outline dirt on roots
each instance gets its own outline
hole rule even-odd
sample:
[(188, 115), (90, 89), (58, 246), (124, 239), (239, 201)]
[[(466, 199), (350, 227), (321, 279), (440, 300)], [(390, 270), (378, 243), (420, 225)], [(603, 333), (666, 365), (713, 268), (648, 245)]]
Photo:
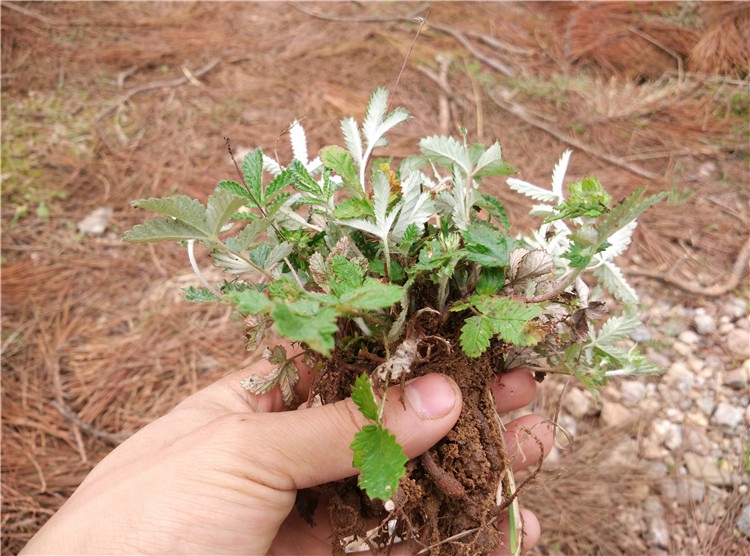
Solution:
[[(130, 200), (178, 192), (205, 199), (219, 180), (233, 176), (223, 137), (230, 137), (235, 148), (260, 146), (283, 161), (291, 158), (284, 132), (295, 118), (303, 121), (312, 153), (340, 139), (339, 119), (362, 116), (370, 93), (379, 85), (393, 88), (405, 57), (409, 56), (393, 100), (416, 116), (391, 139), (391, 153), (397, 157), (414, 152), (419, 137), (466, 128), (473, 141), (501, 141), (505, 158), (528, 181), (545, 185), (563, 149), (574, 148), (568, 179), (597, 175), (616, 199), (641, 186), (670, 193), (669, 200), (643, 216), (623, 268), (637, 289), (690, 304), (737, 289), (745, 267), (735, 265), (748, 236), (748, 104), (747, 3), (606, 3), (435, 3), (410, 54), (422, 7), (411, 3), (43, 3), (2, 1), (2, 350), (2, 553), (15, 554), (111, 448), (193, 392), (258, 357), (244, 351), (241, 325), (226, 309), (182, 302), (178, 289), (195, 283), (184, 253), (174, 245), (132, 246), (120, 242), (121, 233), (145, 217), (130, 207)], [(475, 399), (490, 431), (456, 432), (429, 453), (434, 464), (459, 480), (464, 490), (496, 488), (497, 477), (482, 485), (497, 455), (483, 454), (471, 472), (453, 468), (457, 443), (496, 434), (495, 419), (478, 385), (465, 384), (465, 399)], [(432, 494), (436, 506), (408, 518), (428, 532), (452, 510), (452, 498), (421, 481), (429, 472), (421, 461), (410, 462), (410, 497)], [(587, 553), (582, 521), (559, 521), (560, 511), (536, 551)], [(594, 475), (549, 468), (541, 497), (528, 496), (532, 511), (549, 517), (556, 484), (574, 493)], [(528, 215), (529, 203), (509, 191), (499, 179), (489, 185), (508, 210), (516, 233), (539, 223)], [(596, 515), (600, 523), (619, 523), (622, 511), (614, 501), (644, 476), (622, 470), (632, 483), (595, 482), (600, 499), (613, 500), (611, 515)], [(102, 236), (80, 234), (76, 223), (100, 206), (114, 211)], [(619, 552), (638, 553), (647, 545), (622, 535), (622, 526), (598, 529)], [(494, 533), (484, 530), (458, 541), (455, 546), (491, 546)], [(494, 510), (480, 506), (476, 517), (486, 520)], [(553, 404), (536, 408), (554, 418)], [(474, 523), (455, 523), (454, 530), (475, 527)], [(591, 440), (597, 446), (602, 432), (593, 430)], [(569, 462), (578, 469), (594, 459)], [(408, 498), (400, 509), (411, 513)]]

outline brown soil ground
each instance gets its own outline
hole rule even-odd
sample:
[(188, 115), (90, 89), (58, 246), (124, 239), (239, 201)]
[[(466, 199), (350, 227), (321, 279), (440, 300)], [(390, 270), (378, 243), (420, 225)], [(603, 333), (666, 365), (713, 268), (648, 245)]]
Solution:
[[(15, 554), (114, 445), (200, 387), (255, 358), (244, 350), (241, 326), (224, 309), (189, 304), (179, 299), (179, 288), (194, 283), (185, 252), (168, 244), (149, 247), (122, 244), (121, 232), (145, 218), (128, 204), (134, 199), (180, 192), (206, 199), (218, 180), (233, 176), (223, 139), (230, 136), (235, 148), (260, 146), (289, 161), (285, 131), (294, 119), (303, 119), (312, 151), (339, 140), (338, 120), (348, 115), (361, 118), (369, 96), (376, 86), (394, 86), (419, 24), (410, 19), (426, 7), (410, 3), (58, 3), (2, 2), (2, 351), (2, 553)], [(505, 158), (526, 180), (546, 185), (563, 149), (574, 148), (568, 179), (596, 174), (616, 199), (645, 184), (650, 192), (669, 191), (669, 199), (644, 216), (623, 266), (630, 280), (653, 297), (674, 297), (685, 303), (736, 288), (740, 275), (732, 270), (750, 229), (748, 178), (750, 100), (748, 96), (748, 3), (606, 3), (445, 3), (432, 4), (428, 21), (409, 56), (393, 100), (416, 116), (391, 137), (394, 156), (413, 152), (420, 136), (466, 128), (473, 139), (502, 142)], [(571, 518), (543, 536), (538, 553), (589, 551), (583, 525)], [(527, 216), (529, 205), (497, 181), (493, 186), (519, 232), (535, 221)], [(114, 210), (106, 233), (101, 238), (79, 234), (76, 223), (99, 206)], [(613, 552), (635, 553), (638, 548), (600, 512), (598, 531)], [(619, 482), (589, 495), (612, 500), (642, 478), (637, 469), (627, 469)], [(587, 472), (550, 471), (566, 489), (579, 493), (597, 470)], [(571, 506), (579, 519), (585, 509), (547, 491), (547, 499)], [(610, 431), (596, 446), (615, 445), (618, 436)]]

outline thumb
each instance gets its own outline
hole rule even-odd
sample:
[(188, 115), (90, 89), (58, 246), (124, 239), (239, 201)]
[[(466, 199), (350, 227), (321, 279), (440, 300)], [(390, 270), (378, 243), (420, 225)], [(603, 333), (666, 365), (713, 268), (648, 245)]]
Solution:
[[(251, 452), (246, 455), (260, 468), (271, 473), (265, 480), (267, 485), (284, 490), (290, 490), (311, 487), (355, 475), (358, 471), (352, 465), (352, 452), (349, 448), (357, 431), (367, 422), (350, 398), (332, 404), (289, 412), (255, 415), (268, 421), (261, 427), (244, 428), (255, 437), (242, 443)], [(453, 380), (441, 374), (429, 374), (408, 382), (405, 387), (395, 386), (388, 390), (383, 417), (384, 426), (395, 436), (409, 458), (418, 456), (447, 434), (457, 421), (462, 405), (460, 390)], [(264, 439), (258, 438), (257, 430), (262, 430)], [(263, 440), (272, 440), (272, 444), (264, 446)]]

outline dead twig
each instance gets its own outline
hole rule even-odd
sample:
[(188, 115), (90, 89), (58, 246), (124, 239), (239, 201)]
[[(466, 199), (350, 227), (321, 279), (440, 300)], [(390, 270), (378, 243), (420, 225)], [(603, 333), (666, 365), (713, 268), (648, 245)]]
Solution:
[(512, 77), (516, 75), (516, 71), (509, 66), (493, 57), (486, 55), (475, 47), (464, 33), (448, 27), (440, 25), (432, 24), (431, 28), (449, 35), (453, 37), (477, 59), (486, 65), (505, 76)]
[(510, 113), (528, 124), (541, 130), (561, 141), (575, 148), (603, 161), (626, 170), (631, 173), (650, 180), (659, 181), (662, 177), (639, 166), (631, 164), (624, 158), (601, 151), (556, 129), (547, 123), (531, 115), (524, 105), (503, 99), (491, 91), (488, 91), (489, 98), (500, 108)]
[(126, 102), (135, 95), (145, 92), (157, 89), (175, 88), (185, 84), (195, 82), (198, 78), (212, 70), (220, 63), (221, 59), (213, 59), (200, 68), (193, 72), (189, 72), (188, 68), (183, 68), (183, 77), (168, 80), (156, 81), (132, 88), (121, 95), (110, 104), (101, 109), (94, 118), (97, 122)]
[(27, 8), (18, 5), (12, 2), (4, 1), (0, 6), (10, 9), (28, 17), (36, 19), (49, 26), (58, 26), (63, 25), (67, 22), (45, 16)]
[(726, 294), (737, 288), (743, 277), (748, 271), (748, 263), (750, 260), (750, 237), (748, 237), (739, 253), (728, 278), (723, 282), (709, 286), (700, 286), (674, 277), (667, 273), (637, 268), (631, 268), (626, 271), (630, 274), (655, 279), (677, 287), (687, 292), (706, 297), (718, 297)]

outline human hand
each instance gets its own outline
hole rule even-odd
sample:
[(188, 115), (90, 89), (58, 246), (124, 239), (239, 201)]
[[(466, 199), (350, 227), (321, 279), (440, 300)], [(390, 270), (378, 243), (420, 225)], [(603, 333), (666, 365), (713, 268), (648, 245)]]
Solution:
[[(349, 445), (364, 420), (351, 400), (294, 411), (284, 411), (280, 394), (276, 389), (262, 396), (251, 395), (238, 384), (250, 372), (244, 370), (228, 376), (184, 400), (176, 408), (129, 438), (95, 467), (72, 496), (25, 547), (23, 553), (152, 553), (331, 554), (330, 529), (322, 520), (312, 529), (293, 510), (297, 490), (355, 475)], [(461, 393), (453, 381), (442, 375), (431, 374), (408, 383), (403, 391), (397, 386), (388, 394), (384, 420), (410, 458), (420, 455), (451, 430), (461, 410)], [(535, 440), (524, 441), (517, 431), (532, 428), (548, 453), (552, 442), (552, 430), (533, 415), (508, 423), (505, 438), (511, 455), (517, 451), (523, 455), (515, 458), (514, 469), (537, 462), (540, 450)], [(528, 371), (516, 371), (498, 378), (494, 389), (499, 413), (527, 406), (535, 396), (535, 383)], [(526, 548), (533, 546), (540, 534), (538, 522), (531, 512), (522, 512)], [(301, 378), (297, 392), (305, 399), (310, 383), (310, 370), (299, 364)], [(262, 360), (252, 370), (253, 374), (270, 371), (270, 364)]]

